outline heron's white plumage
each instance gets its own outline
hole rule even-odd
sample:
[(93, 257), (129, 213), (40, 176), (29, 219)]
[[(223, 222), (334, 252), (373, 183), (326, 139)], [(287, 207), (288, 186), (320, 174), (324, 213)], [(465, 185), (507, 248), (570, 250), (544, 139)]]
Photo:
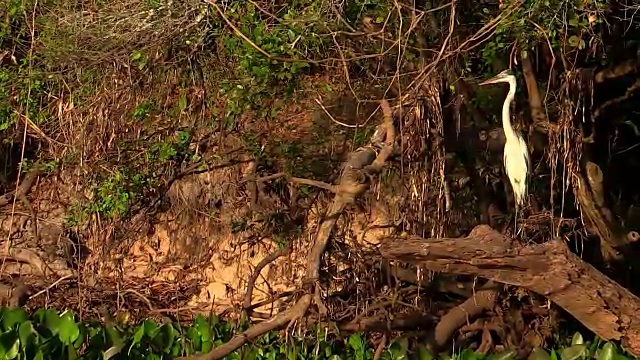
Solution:
[(510, 181), (513, 191), (516, 205), (516, 209), (523, 205), (527, 192), (527, 183), (528, 173), (530, 169), (530, 160), (527, 146), (522, 136), (515, 132), (511, 125), (510, 116), (510, 105), (514, 98), (516, 90), (516, 78), (507, 70), (502, 72), (495, 77), (482, 83), (482, 85), (491, 83), (504, 82), (508, 83), (510, 87), (507, 96), (503, 105), (502, 118), (503, 127), (506, 140), (504, 150), (503, 160), (506, 173)]
[(503, 160), (504, 160), (505, 171), (509, 179), (513, 189), (515, 201), (517, 206), (521, 206), (522, 205), (527, 194), (527, 179), (530, 166), (530, 162), (526, 144), (521, 136), (516, 136), (515, 138), (507, 140), (505, 144)]

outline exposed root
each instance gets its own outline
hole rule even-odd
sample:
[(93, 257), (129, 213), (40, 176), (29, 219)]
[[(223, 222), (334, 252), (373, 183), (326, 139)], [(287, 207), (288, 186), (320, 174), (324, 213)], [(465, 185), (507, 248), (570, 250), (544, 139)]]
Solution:
[[(25, 249), (11, 248), (8, 252), (0, 253), (0, 256), (6, 261), (3, 261), (4, 273), (11, 273), (12, 271), (8, 270), (6, 260), (15, 261), (17, 263), (25, 263), (30, 265), (38, 274), (46, 277), (51, 275), (60, 276), (64, 276), (72, 274), (72, 271), (60, 263), (48, 264), (35, 252), (31, 250)], [(25, 275), (25, 268), (20, 268), (19, 275)]]
[(420, 312), (410, 312), (412, 313), (400, 314), (395, 315), (393, 319), (388, 319), (378, 316), (364, 318), (347, 323), (339, 326), (340, 331), (355, 332), (382, 331), (402, 330), (413, 329), (421, 327), (427, 327), (434, 323), (436, 319), (433, 315), (426, 315)]
[(14, 198), (20, 199), (20, 197), (26, 195), (31, 188), (34, 184), (41, 171), (40, 167), (36, 165), (27, 174), (20, 185), (18, 187), (16, 191), (12, 191), (4, 195), (0, 196), (0, 207), (6, 206), (12, 202)]
[(314, 302), (318, 308), (318, 310), (321, 316), (325, 316), (328, 314), (328, 310), (326, 306), (324, 304), (321, 297), (320, 290), (320, 284), (316, 283), (314, 291)]
[(380, 342), (377, 347), (374, 355), (373, 360), (380, 360), (381, 357), (387, 342), (387, 336), (388, 335), (384, 334)]
[(438, 348), (444, 347), (451, 338), (456, 330), (465, 324), (470, 322), (485, 311), (492, 309), (499, 295), (499, 291), (494, 283), (490, 282), (484, 286), (482, 290), (477, 291), (473, 296), (451, 310), (441, 318), (436, 327), (434, 333), (435, 346)]
[(0, 196), (0, 207), (2, 207), (12, 203), (14, 199), (19, 200), (27, 210), (31, 218), (31, 226), (34, 238), (35, 238), (35, 243), (39, 243), (37, 219), (36, 213), (26, 195), (34, 184), (41, 172), (41, 168), (39, 163), (36, 163), (27, 174), (16, 190)]
[(482, 338), (481, 343), (477, 350), (477, 352), (481, 353), (486, 355), (491, 349), (493, 346), (493, 341), (488, 327), (485, 325), (482, 330)]
[(605, 206), (603, 182), (603, 175), (601, 169), (594, 163), (587, 161), (584, 167), (585, 175), (579, 173), (575, 175), (577, 180), (574, 189), (576, 195), (581, 207), (582, 213), (585, 217), (587, 225), (591, 231), (598, 235), (601, 240), (602, 253), (604, 258), (608, 260), (619, 259), (620, 255), (616, 249), (622, 249), (626, 243), (626, 239), (622, 236), (618, 236), (618, 229), (620, 226), (614, 218), (610, 210)]
[(253, 312), (253, 310), (272, 303), (282, 298), (291, 296), (296, 294), (298, 292), (287, 291), (275, 295), (269, 298), (259, 302), (251, 305), (247, 308), (245, 308), (246, 311), (251, 312), (252, 316), (254, 316), (255, 312)]
[(611, 67), (608, 67), (600, 71), (595, 74), (594, 79), (596, 83), (601, 83), (607, 80), (623, 76), (640, 69), (640, 63), (636, 60), (631, 59)]

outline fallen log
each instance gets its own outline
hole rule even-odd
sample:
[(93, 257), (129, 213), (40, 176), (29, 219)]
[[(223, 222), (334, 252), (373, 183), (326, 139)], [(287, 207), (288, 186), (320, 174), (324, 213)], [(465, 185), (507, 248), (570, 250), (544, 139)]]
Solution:
[(541, 244), (524, 245), (504, 236), (486, 225), (480, 225), (473, 229), (467, 237), (458, 238), (425, 239), (418, 237), (406, 237), (394, 236), (383, 239), (380, 250), (384, 258), (418, 264), (432, 271), (477, 276), (502, 283), (522, 287), (544, 296), (565, 310), (602, 339), (621, 342), (622, 346), (634, 356), (640, 356), (640, 299), (571, 252), (562, 240), (557, 239)]

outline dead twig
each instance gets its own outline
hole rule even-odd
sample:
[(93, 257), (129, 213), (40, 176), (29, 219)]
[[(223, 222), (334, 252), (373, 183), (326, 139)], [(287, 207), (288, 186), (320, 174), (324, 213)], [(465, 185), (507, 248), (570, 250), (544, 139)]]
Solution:
[(259, 302), (252, 305), (245, 309), (253, 312), (253, 310), (272, 303), (282, 298), (291, 296), (296, 294), (298, 292), (292, 291), (286, 291), (275, 295), (269, 298)]
[(320, 188), (332, 192), (336, 193), (336, 187), (330, 184), (325, 183), (320, 181), (302, 178), (288, 176), (288, 174), (282, 172), (258, 178), (256, 178), (249, 176), (240, 183), (256, 182), (254, 183), (270, 181), (281, 178), (284, 178), (288, 181), (296, 184), (303, 185), (307, 185)]

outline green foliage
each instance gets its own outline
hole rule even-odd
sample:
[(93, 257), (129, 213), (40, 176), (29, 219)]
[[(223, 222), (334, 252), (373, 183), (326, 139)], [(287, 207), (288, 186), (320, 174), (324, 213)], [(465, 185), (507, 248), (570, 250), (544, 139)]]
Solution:
[(147, 155), (150, 160), (158, 159), (164, 162), (175, 159), (179, 156), (182, 155), (189, 157), (194, 156), (193, 152), (189, 150), (189, 145), (192, 139), (192, 134), (190, 131), (182, 130), (177, 132), (176, 136), (173, 138), (168, 138), (156, 143), (152, 143), (150, 147), (150, 151)]
[(51, 91), (53, 84), (40, 73), (28, 71), (27, 59), (23, 58), (18, 65), (7, 68), (0, 68), (0, 132), (4, 131), (10, 128), (19, 120), (21, 116), (27, 116), (31, 121), (37, 125), (43, 124), (49, 116), (47, 109), (44, 105), (47, 93)]
[(107, 218), (111, 218), (118, 215), (125, 215), (129, 208), (129, 204), (140, 190), (151, 181), (138, 174), (129, 175), (128, 173), (117, 170), (111, 177), (105, 178), (95, 187), (93, 203), (88, 208), (89, 212), (101, 214)]
[(0, 3), (0, 14), (5, 15), (0, 18), (0, 49), (4, 49), (9, 47), (9, 45), (23, 41), (29, 36), (27, 23), (27, 19), (24, 15), (29, 6), (31, 5), (29, 1), (17, 0), (7, 0)]
[[(41, 309), (30, 315), (21, 309), (1, 308), (0, 313), (0, 359), (104, 359), (140, 359), (157, 360), (208, 352), (226, 342), (233, 336), (234, 331), (241, 331), (247, 324), (239, 328), (228, 322), (222, 322), (215, 316), (208, 318), (198, 315), (191, 324), (159, 323), (149, 319), (132, 326), (115, 323), (102, 324), (94, 321), (80, 322), (72, 311), (59, 312), (49, 309)], [(302, 359), (335, 360), (349, 359), (358, 360), (373, 360), (375, 350), (359, 333), (352, 334), (344, 341), (329, 337), (321, 330), (314, 336), (303, 338), (289, 338), (279, 336), (278, 332), (270, 332), (225, 357), (231, 360), (283, 360)], [(579, 341), (575, 341), (568, 347), (550, 353), (537, 347), (529, 356), (529, 360), (573, 360), (577, 359), (624, 360), (629, 358), (620, 353), (614, 343), (603, 343), (597, 340), (591, 344)], [(382, 354), (381, 360), (432, 360), (436, 357), (421, 343), (412, 349), (408, 338), (398, 338), (390, 342)], [(515, 351), (511, 350), (486, 356), (467, 349), (453, 355), (439, 354), (436, 358), (463, 360), (510, 360), (515, 358)]]
[(111, 219), (128, 215), (130, 209), (130, 205), (143, 193), (145, 189), (155, 185), (155, 181), (150, 177), (139, 174), (132, 174), (123, 169), (118, 169), (109, 176), (100, 179), (93, 188), (94, 192), (91, 201), (87, 204), (82, 204), (79, 202), (72, 203), (70, 208), (66, 217), (66, 226), (71, 227), (79, 225), (85, 221), (93, 214), (99, 215), (106, 219)]
[(225, 22), (219, 19), (220, 28), (214, 30), (212, 34), (222, 46), (226, 59), (234, 64), (232, 76), (228, 76), (220, 82), (220, 92), (226, 99), (225, 125), (229, 128), (234, 128), (236, 118), (246, 110), (250, 109), (258, 112), (258, 116), (271, 117), (276, 115), (262, 106), (267, 96), (280, 95), (289, 96), (298, 85), (299, 76), (310, 71), (310, 64), (306, 59), (324, 56), (330, 45), (330, 37), (321, 36), (320, 28), (327, 25), (322, 23), (323, 17), (315, 1), (296, 1), (276, 20), (261, 12), (251, 1), (236, 1), (225, 11), (225, 15), (251, 42), (247, 41), (228, 29)]
[[(487, 70), (497, 57), (506, 61), (505, 54), (510, 54), (514, 45), (518, 44), (520, 50), (524, 51), (523, 57), (528, 55), (527, 51), (540, 44), (551, 46), (554, 52), (565, 54), (573, 50), (581, 50), (585, 48), (590, 37), (594, 35), (594, 27), (602, 23), (603, 13), (608, 3), (603, 0), (570, 1), (566, 0), (524, 0), (524, 4), (520, 5), (498, 24), (492, 37), (484, 45), (481, 51), (482, 64)], [(504, 1), (504, 8), (497, 12), (484, 7), (478, 14), (482, 22), (486, 22), (495, 17), (515, 2), (520, 0)]]
[[(48, 115), (46, 104), (47, 93), (51, 93), (54, 83), (51, 76), (45, 76), (44, 72), (31, 68), (30, 63), (37, 60), (35, 55), (31, 55), (29, 47), (32, 41), (32, 35), (30, 31), (31, 20), (27, 15), (33, 5), (31, 1), (17, 0), (0, 1), (0, 50), (0, 59), (10, 63), (10, 65), (0, 67), (0, 133), (10, 128), (19, 120), (20, 116), (26, 116), (35, 124), (40, 125), (45, 121)], [(3, 51), (11, 48), (11, 52)]]

